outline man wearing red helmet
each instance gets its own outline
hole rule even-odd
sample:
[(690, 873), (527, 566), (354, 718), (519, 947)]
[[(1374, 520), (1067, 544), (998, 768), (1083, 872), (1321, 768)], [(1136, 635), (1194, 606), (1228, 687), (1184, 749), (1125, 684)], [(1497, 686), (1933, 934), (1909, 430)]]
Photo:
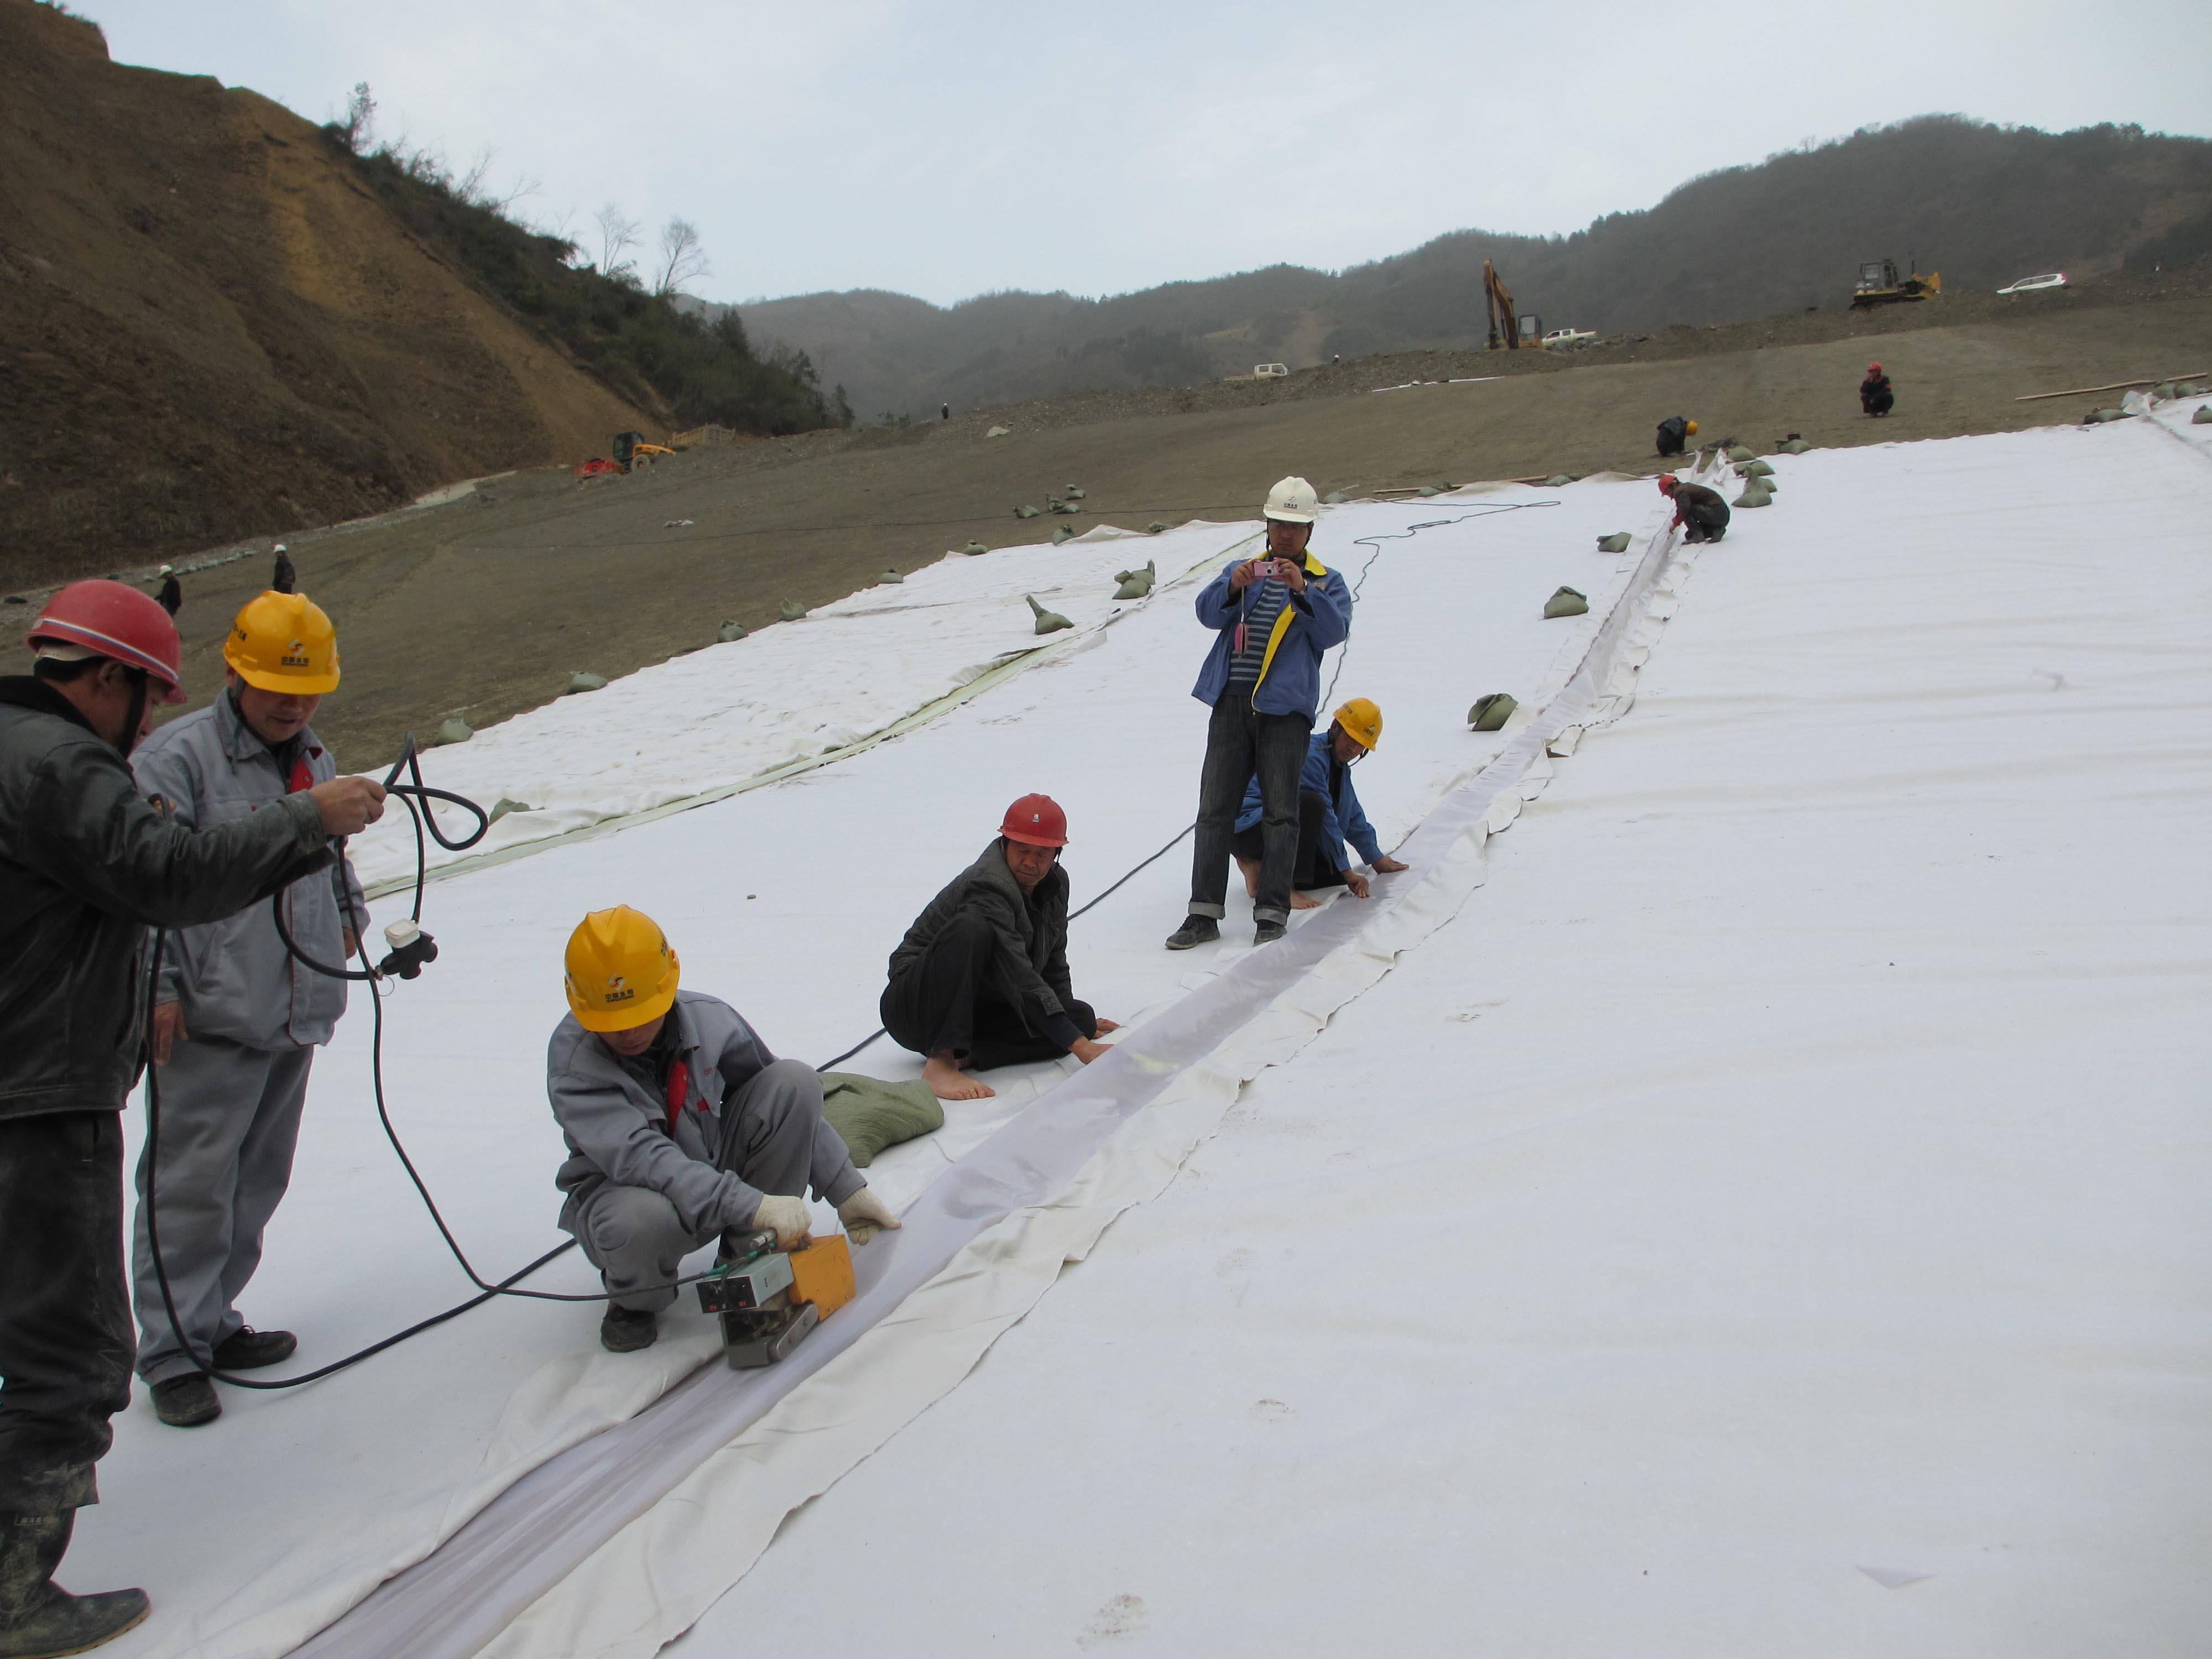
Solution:
[(933, 896), (892, 955), (879, 1009), (886, 1031), (902, 1046), (924, 1055), (924, 1078), (941, 1099), (990, 1097), (995, 1091), (963, 1073), (1072, 1054), (1086, 1065), (1107, 1052), (1097, 1038), (1118, 1028), (1073, 996), (1066, 952), (1069, 884), (1058, 856), (1067, 842), (1066, 815), (1048, 796), (1030, 793), (1007, 809), (1000, 834), (969, 867)]
[(1869, 363), (1865, 379), (1859, 388), (1863, 412), (1870, 416), (1884, 416), (1894, 407), (1895, 395), (1891, 381), (1878, 361)]
[(1661, 492), (1668, 496), (1675, 507), (1675, 517), (1670, 528), (1683, 528), (1686, 543), (1716, 542), (1725, 535), (1731, 513), (1723, 497), (1706, 486), (1682, 483), (1672, 473), (1662, 475), (1656, 483)]
[(149, 926), (196, 926), (231, 914), (328, 864), (330, 836), (356, 832), (381, 813), (382, 788), (369, 779), (337, 779), (221, 827), (198, 831), (173, 822), (140, 795), (125, 757), (151, 726), (154, 704), (182, 702), (179, 641), (172, 618), (153, 598), (117, 581), (86, 580), (56, 592), (25, 637), (35, 654), (33, 675), (0, 678), (0, 1653), (73, 1653), (106, 1641), (145, 1617), (148, 1601), (137, 1589), (74, 1597), (52, 1582), (80, 1507), (98, 1501), (94, 1466), (110, 1443), (109, 1416), (128, 1402), (132, 1345), (122, 1250), (121, 1104), (143, 1061), (143, 957)]

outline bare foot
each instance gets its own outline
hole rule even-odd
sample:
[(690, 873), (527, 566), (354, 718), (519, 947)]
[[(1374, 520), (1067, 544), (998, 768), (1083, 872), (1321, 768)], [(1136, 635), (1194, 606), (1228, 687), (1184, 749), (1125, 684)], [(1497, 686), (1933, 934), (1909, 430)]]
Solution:
[(1257, 889), (1261, 867), (1258, 861), (1247, 860), (1238, 857), (1236, 861), (1243, 876), (1247, 890), (1248, 898), (1256, 899)]
[(994, 1097), (995, 1091), (980, 1080), (965, 1075), (950, 1058), (932, 1055), (925, 1060), (922, 1076), (938, 1098), (947, 1100), (978, 1099)]
[(1293, 891), (1290, 902), (1291, 909), (1297, 910), (1310, 909), (1321, 908), (1323, 902), (1300, 892)]

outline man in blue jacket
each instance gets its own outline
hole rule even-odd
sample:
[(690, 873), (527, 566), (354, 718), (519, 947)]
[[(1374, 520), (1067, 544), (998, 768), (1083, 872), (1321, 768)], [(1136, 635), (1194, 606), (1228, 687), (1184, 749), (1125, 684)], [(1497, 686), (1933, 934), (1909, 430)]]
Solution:
[(1192, 695), (1212, 708), (1196, 824), (1191, 896), (1184, 924), (1165, 943), (1176, 951), (1218, 939), (1225, 900), (1234, 824), (1248, 785), (1256, 779), (1262, 803), (1261, 870), (1255, 899), (1255, 944), (1281, 939), (1289, 912), (1298, 829), (1298, 780), (1319, 698), (1322, 654), (1347, 636), (1352, 605), (1343, 579), (1306, 551), (1319, 507), (1316, 490), (1304, 477), (1290, 477), (1274, 485), (1266, 503), (1267, 546), (1261, 556), (1231, 562), (1196, 599), (1196, 615), (1217, 635)]
[[(1335, 710), (1329, 730), (1310, 737), (1299, 782), (1298, 842), (1292, 878), (1291, 908), (1316, 908), (1321, 902), (1304, 896), (1308, 890), (1346, 886), (1358, 899), (1369, 897), (1369, 883), (1344, 856), (1347, 840), (1377, 874), (1402, 871), (1409, 866), (1382, 854), (1376, 835), (1365, 817), (1351, 777), (1351, 768), (1378, 744), (1382, 724), (1379, 708), (1370, 699), (1355, 697)], [(1249, 892), (1255, 896), (1261, 872), (1262, 804), (1255, 781), (1247, 790), (1231, 845)]]

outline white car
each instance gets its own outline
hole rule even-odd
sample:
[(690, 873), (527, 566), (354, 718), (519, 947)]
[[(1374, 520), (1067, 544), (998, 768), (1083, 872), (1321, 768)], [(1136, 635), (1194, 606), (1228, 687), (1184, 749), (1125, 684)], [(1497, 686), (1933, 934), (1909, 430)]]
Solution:
[(2068, 279), (2062, 271), (2026, 277), (1996, 291), (2000, 295), (2009, 295), (2029, 292), (2064, 288), (2068, 286)]
[(1579, 331), (1571, 328), (1560, 328), (1542, 337), (1541, 344), (1545, 349), (1578, 348), (1595, 340), (1598, 337), (1595, 331)]
[(1255, 365), (1252, 377), (1257, 379), (1286, 377), (1291, 373), (1286, 365), (1279, 363), (1262, 363)]

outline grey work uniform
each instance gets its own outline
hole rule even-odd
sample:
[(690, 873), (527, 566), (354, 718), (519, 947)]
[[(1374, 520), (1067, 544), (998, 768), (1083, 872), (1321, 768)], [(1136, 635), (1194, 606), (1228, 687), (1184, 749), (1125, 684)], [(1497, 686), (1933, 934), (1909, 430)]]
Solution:
[(555, 1182), (567, 1196), (559, 1220), (599, 1268), (613, 1303), (635, 1311), (657, 1311), (671, 1304), (683, 1257), (725, 1233), (748, 1230), (764, 1194), (801, 1195), (807, 1188), (837, 1206), (866, 1186), (837, 1132), (823, 1120), (821, 1078), (802, 1061), (775, 1058), (735, 1009), (709, 995), (681, 990), (654, 1044), (640, 1055), (623, 1058), (569, 1015), (549, 1042), (547, 1095), (570, 1152)]
[[(259, 1265), (264, 1231), (288, 1188), (314, 1047), (328, 1042), (346, 1006), (347, 985), (304, 967), (286, 951), (265, 902), (217, 921), (170, 934), (158, 969), (155, 1001), (179, 1003), (189, 1039), (177, 1042), (160, 1077), (162, 1111), (158, 1191), (162, 1260), (183, 1331), (203, 1360), (245, 1324), (233, 1304)], [(232, 693), (154, 732), (132, 757), (140, 787), (165, 803), (179, 823), (198, 830), (236, 821), (337, 775), (333, 759), (307, 728), (276, 750), (245, 724)], [(346, 862), (295, 883), (283, 894), (286, 927), (304, 953), (334, 966), (343, 961), (343, 927), (365, 931), (368, 920), (357, 879)], [(155, 1271), (147, 1213), (148, 1159), (141, 1153), (132, 1268), (140, 1332), (137, 1370), (149, 1384), (194, 1370), (173, 1330)]]

